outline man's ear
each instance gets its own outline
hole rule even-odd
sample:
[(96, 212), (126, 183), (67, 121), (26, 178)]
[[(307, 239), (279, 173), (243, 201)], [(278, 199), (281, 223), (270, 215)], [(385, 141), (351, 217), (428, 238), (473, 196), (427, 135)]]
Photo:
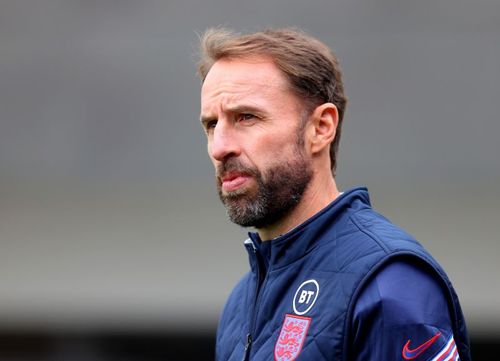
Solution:
[(315, 108), (310, 118), (310, 127), (309, 132), (310, 146), (310, 150), (312, 154), (320, 153), (325, 148), (329, 149), (330, 145), (333, 141), (335, 137), (339, 119), (338, 110), (334, 104), (330, 103), (324, 103)]

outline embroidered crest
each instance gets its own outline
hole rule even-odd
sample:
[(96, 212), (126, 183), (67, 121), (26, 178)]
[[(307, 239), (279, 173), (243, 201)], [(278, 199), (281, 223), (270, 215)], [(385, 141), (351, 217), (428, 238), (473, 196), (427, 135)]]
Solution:
[(304, 343), (309, 326), (311, 322), (311, 318), (288, 314), (287, 313), (278, 339), (275, 346), (274, 353), (274, 357), (276, 361), (294, 361), (298, 356)]

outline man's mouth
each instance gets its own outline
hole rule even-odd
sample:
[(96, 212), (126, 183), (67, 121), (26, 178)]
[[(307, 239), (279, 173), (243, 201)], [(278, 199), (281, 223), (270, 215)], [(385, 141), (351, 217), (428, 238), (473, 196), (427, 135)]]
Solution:
[(251, 179), (252, 178), (248, 174), (233, 172), (224, 175), (221, 179), (221, 188), (223, 192), (232, 192), (237, 190), (242, 187), (245, 183)]

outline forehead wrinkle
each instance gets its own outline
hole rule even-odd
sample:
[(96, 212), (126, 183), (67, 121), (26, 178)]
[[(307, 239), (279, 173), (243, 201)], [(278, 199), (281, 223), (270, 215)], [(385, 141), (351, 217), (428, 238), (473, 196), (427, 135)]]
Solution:
[[(229, 86), (218, 86), (213, 92), (209, 93), (205, 99), (203, 111), (219, 114), (233, 112), (239, 109), (248, 108), (262, 108), (263, 104), (267, 97), (261, 97), (260, 95), (268, 93), (265, 89), (258, 90), (254, 87), (245, 83), (235, 88), (234, 84)], [(257, 101), (261, 98), (261, 102)]]
[(241, 72), (236, 75), (230, 70), (226, 72), (219, 69), (213, 69), (218, 75), (212, 80), (210, 71), (202, 86), (202, 116), (204, 111), (208, 117), (215, 117), (232, 108), (239, 108), (248, 105), (252, 105), (252, 108), (265, 106), (268, 102), (276, 99), (281, 93), (290, 93), (290, 88), (288, 82), (281, 73), (277, 72), (273, 73), (259, 71), (258, 67), (255, 72), (243, 74)]

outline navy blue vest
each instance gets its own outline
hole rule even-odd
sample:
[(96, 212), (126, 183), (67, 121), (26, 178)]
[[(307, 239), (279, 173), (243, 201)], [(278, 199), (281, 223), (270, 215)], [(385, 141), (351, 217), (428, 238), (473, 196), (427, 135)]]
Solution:
[[(386, 263), (395, 259), (410, 259), (414, 262), (419, 262), (439, 279), (447, 297), (453, 325), (453, 333), (461, 360), (468, 361), (470, 356), (466, 326), (457, 297), (447, 276), (438, 264), (416, 240), (373, 210), (370, 205), (368, 193), (365, 188), (358, 188), (344, 193), (323, 210), (290, 232), (271, 241), (269, 261), (260, 255), (258, 235), (252, 233), (246, 243), (250, 258), (251, 270), (235, 287), (225, 306), (220, 320), (217, 334), (216, 357), (217, 361), (236, 360), (285, 360), (289, 359), (306, 360), (349, 360), (350, 348), (350, 328), (354, 306), (360, 291), (365, 283)], [(278, 347), (278, 340), (286, 347)]]

